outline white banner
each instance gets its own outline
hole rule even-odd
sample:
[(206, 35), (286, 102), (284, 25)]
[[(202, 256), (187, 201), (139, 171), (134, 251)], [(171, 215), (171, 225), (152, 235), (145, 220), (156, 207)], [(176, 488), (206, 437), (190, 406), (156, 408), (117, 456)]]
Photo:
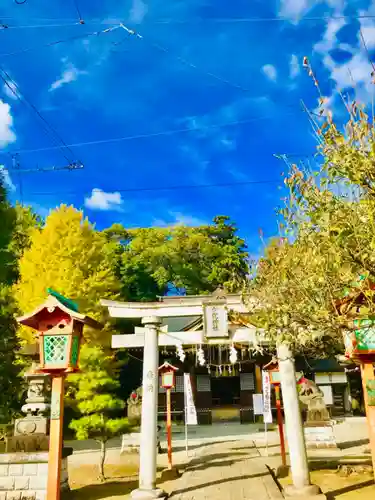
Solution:
[(191, 381), (189, 373), (184, 373), (184, 388), (185, 410), (185, 417), (187, 425), (197, 425), (197, 414), (193, 396)]
[(262, 371), (262, 375), (263, 397), (263, 413), (264, 423), (272, 423), (271, 398), (271, 389), (270, 376), (268, 372), (266, 371)]
[(253, 394), (253, 407), (254, 415), (262, 415), (263, 413), (263, 395), (261, 394)]

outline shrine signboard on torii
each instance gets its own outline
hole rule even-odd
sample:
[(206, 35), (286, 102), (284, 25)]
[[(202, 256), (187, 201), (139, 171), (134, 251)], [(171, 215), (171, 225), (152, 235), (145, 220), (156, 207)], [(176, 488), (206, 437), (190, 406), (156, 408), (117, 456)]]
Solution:
[[(144, 347), (142, 385), (143, 389), (140, 446), (139, 488), (131, 493), (132, 498), (142, 499), (165, 498), (167, 494), (156, 488), (157, 430), (157, 413), (159, 346), (180, 345), (197, 345), (206, 344), (211, 345), (241, 343), (256, 344), (256, 327), (230, 327), (228, 320), (228, 312), (232, 311), (238, 314), (248, 313), (248, 308), (244, 305), (242, 294), (227, 294), (219, 291), (210, 296), (160, 297), (159, 302), (139, 303), (102, 300), (101, 304), (107, 307), (111, 317), (116, 318), (142, 319), (143, 328), (135, 327), (135, 334), (113, 335), (112, 340), (112, 348), (126, 348)], [(197, 331), (169, 332), (166, 326), (161, 326), (162, 319), (176, 317), (203, 316), (203, 329)]]
[[(176, 317), (203, 316), (203, 330), (169, 332), (167, 325), (159, 328), (158, 346), (191, 345), (203, 344), (210, 345), (240, 343), (256, 343), (256, 327), (230, 327), (228, 320), (228, 312), (232, 311), (236, 313), (248, 313), (248, 308), (244, 305), (241, 294), (228, 294), (230, 295), (217, 297), (213, 296), (162, 297), (159, 302), (143, 303), (121, 302), (102, 300), (101, 304), (107, 306), (111, 317), (118, 318), (143, 318), (152, 316), (162, 319)], [(112, 348), (128, 348), (143, 347), (145, 339), (145, 328), (135, 326), (135, 334), (112, 335)]]

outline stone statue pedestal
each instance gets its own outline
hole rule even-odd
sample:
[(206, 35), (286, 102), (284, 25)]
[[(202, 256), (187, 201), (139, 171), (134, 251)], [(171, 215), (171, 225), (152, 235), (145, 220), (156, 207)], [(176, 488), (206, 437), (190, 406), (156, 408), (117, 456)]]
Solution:
[(320, 422), (306, 422), (304, 425), (305, 440), (307, 449), (338, 449), (333, 430), (333, 425), (331, 421), (322, 421)]
[[(50, 411), (49, 396), (49, 376), (37, 372), (34, 365), (34, 370), (25, 375), (28, 385), (26, 404), (21, 408), (26, 417), (15, 420), (13, 437), (9, 432), (4, 436), (5, 452), (0, 454), (0, 499), (19, 499), (46, 500), (48, 475), (49, 447), (49, 415)], [(60, 482), (61, 491), (69, 491), (68, 474), (68, 456), (72, 454), (72, 449), (63, 448), (62, 455), (61, 484)]]

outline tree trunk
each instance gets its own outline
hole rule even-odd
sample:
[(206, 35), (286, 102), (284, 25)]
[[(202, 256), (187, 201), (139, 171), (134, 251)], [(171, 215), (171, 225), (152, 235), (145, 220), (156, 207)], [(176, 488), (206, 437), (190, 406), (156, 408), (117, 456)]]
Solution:
[(100, 442), (101, 448), (100, 453), (99, 472), (99, 477), (100, 481), (104, 481), (105, 479), (104, 471), (104, 467), (106, 456), (106, 450), (107, 452), (106, 445), (106, 441), (102, 441)]

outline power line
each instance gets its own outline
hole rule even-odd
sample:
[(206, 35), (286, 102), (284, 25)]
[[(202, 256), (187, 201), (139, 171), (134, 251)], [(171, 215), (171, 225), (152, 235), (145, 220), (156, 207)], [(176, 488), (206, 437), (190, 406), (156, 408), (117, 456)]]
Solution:
[[(200, 131), (241, 125), (265, 119), (273, 119), (275, 116), (261, 116), (242, 120), (237, 120), (233, 122), (229, 122), (220, 124), (214, 124), (197, 127), (187, 127), (179, 129), (166, 130), (152, 133), (148, 133), (132, 135), (114, 138), (98, 140), (67, 144), (66, 147), (71, 148), (89, 146), (120, 142), (124, 141), (144, 139), (162, 136), (168, 136), (181, 133), (195, 132)], [(55, 150), (60, 148), (59, 146), (46, 147), (33, 149), (26, 149), (11, 151), (10, 153), (26, 154), (42, 152)], [(284, 115), (285, 116), (294, 115), (296, 112), (291, 112)], [(6, 154), (6, 153), (0, 151), (0, 154)]]
[[(162, 24), (166, 25), (197, 24), (201, 24), (220, 23), (224, 24), (239, 23), (265, 23), (269, 22), (278, 23), (292, 22), (292, 19), (284, 16), (271, 16), (269, 17), (250, 17), (228, 18), (205, 18), (183, 19), (172, 19), (168, 18), (164, 19), (145, 20), (144, 25)], [(79, 25), (83, 23), (77, 22), (71, 18), (28, 18), (32, 21), (47, 21), (43, 24), (17, 25), (11, 25), (8, 23), (3, 23), (5, 29), (18, 29), (60, 27), (66, 27)], [(365, 14), (357, 14), (355, 15), (338, 15), (310, 16), (298, 18), (298, 22), (311, 22), (335, 20), (351, 20), (374, 19), (375, 15)], [(114, 21), (102, 19), (85, 19), (84, 24), (90, 24), (94, 25), (102, 24), (109, 25)], [(13, 16), (3, 16), (0, 20), (18, 20)]]
[(85, 22), (82, 17), (79, 7), (78, 2), (78, 0), (73, 0), (74, 5), (77, 12), (78, 17), (79, 19), (79, 23), (81, 24), (85, 24)]
[[(249, 185), (272, 184), (280, 182), (280, 179), (269, 179), (271, 180), (248, 181), (233, 182), (209, 184), (193, 185), (168, 186), (150, 187), (128, 188), (120, 189), (116, 188), (108, 191), (121, 193), (138, 192), (176, 191), (196, 189), (219, 188), (236, 187)], [(58, 192), (38, 192), (30, 193), (30, 195), (38, 196), (65, 195), (78, 194), (82, 191), (74, 191), (62, 192), (56, 191)], [(103, 191), (96, 189), (92, 189), (93, 193)]]
[(69, 151), (74, 159), (74, 154), (73, 152), (57, 132), (55, 128), (46, 120), (33, 103), (26, 98), (22, 93), (19, 88), (17, 84), (4, 69), (0, 65), (0, 77), (3, 81), (6, 86), (13, 92), (20, 101), (26, 103), (36, 114), (43, 123), (45, 128), (51, 133), (55, 140), (60, 141), (63, 147), (59, 146), (56, 148), (61, 150), (63, 155), (68, 162), (68, 163), (72, 163), (72, 159), (66, 155), (65, 150)]
[[(186, 20), (164, 19), (149, 21), (144, 21), (144, 25), (151, 24), (172, 24), (219, 23), (240, 23), (285, 22), (290, 22), (296, 19), (291, 19), (290, 17), (280, 16), (271, 16), (269, 17), (260, 17), (216, 18), (199, 18)], [(297, 18), (298, 22), (325, 21), (347, 19), (357, 20), (362, 19), (374, 19), (375, 15), (364, 14), (362, 15), (336, 15), (314, 16), (310, 16)]]
[[(74, 170), (83, 169), (84, 165), (80, 162), (72, 162), (65, 166), (59, 167), (54, 166), (50, 167), (40, 167), (36, 166), (35, 168), (23, 168), (19, 167), (16, 172), (27, 173), (33, 173), (48, 172), (66, 170), (72, 171)], [(9, 172), (15, 171), (14, 167), (13, 169), (8, 169)]]
[[(129, 28), (120, 22), (120, 27), (124, 29), (129, 35), (134, 36), (139, 39), (160, 51), (169, 55), (178, 61), (187, 66), (207, 76), (236, 89), (247, 93), (252, 91), (248, 88), (240, 84), (231, 81), (216, 74), (206, 70), (198, 66), (194, 63), (180, 56), (172, 54), (169, 48), (161, 45), (150, 40), (134, 30)], [(284, 107), (293, 108), (297, 107), (293, 104), (286, 104)]]
[(80, 35), (76, 35), (62, 39), (57, 40), (21, 49), (12, 52), (4, 53), (0, 53), (0, 57), (7, 57), (21, 54), (38, 49), (52, 46), (80, 39), (83, 39), (92, 36), (98, 36), (101, 34), (107, 33), (119, 28), (120, 28), (120, 25), (97, 31), (91, 32)]
[(140, 39), (151, 46), (162, 52), (167, 54), (171, 56), (181, 63), (194, 69), (206, 75), (230, 86), (245, 92), (250, 92), (250, 89), (242, 86), (240, 84), (234, 83), (222, 77), (211, 72), (205, 70), (188, 60), (180, 56), (173, 55), (170, 50), (170, 49), (166, 47), (152, 41), (148, 41), (145, 37), (134, 30), (128, 28), (128, 27), (121, 23), (120, 26), (130, 35)]

